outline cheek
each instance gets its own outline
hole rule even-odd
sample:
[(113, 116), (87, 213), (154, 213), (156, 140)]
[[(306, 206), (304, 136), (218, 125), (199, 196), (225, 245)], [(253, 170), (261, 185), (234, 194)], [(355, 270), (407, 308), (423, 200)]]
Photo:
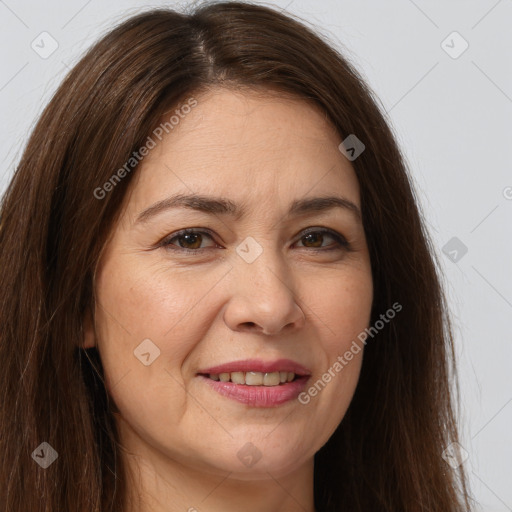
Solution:
[(307, 305), (313, 313), (314, 322), (323, 334), (321, 341), (322, 353), (320, 368), (299, 400), (302, 405), (309, 410), (314, 419), (311, 425), (327, 439), (341, 422), (350, 404), (358, 382), (365, 345), (358, 340), (358, 336), (369, 325), (373, 295), (373, 287), (371, 273), (368, 265), (360, 268), (352, 267), (343, 268), (329, 279), (323, 279), (321, 288), (308, 281), (309, 291)]
[(104, 324), (118, 331), (121, 335), (105, 335), (103, 339), (121, 339), (135, 348), (135, 343), (147, 338), (154, 339), (154, 343), (165, 342), (176, 335), (186, 335), (186, 331), (194, 325), (190, 320), (197, 314), (201, 300), (215, 282), (217, 272), (203, 274), (197, 271), (186, 271), (165, 266), (142, 263), (136, 258), (128, 259), (125, 263), (122, 258), (118, 258), (118, 263), (107, 263), (97, 279), (97, 289), (101, 290), (99, 301), (104, 314)]
[(97, 276), (98, 304), (96, 311), (96, 327), (99, 349), (106, 377), (112, 390), (123, 378), (123, 382), (134, 381), (148, 389), (169, 385), (162, 381), (173, 380), (175, 385), (182, 384), (181, 368), (183, 361), (207, 331), (215, 313), (212, 307), (205, 307), (208, 291), (212, 289), (229, 268), (220, 268), (207, 274), (199, 272), (140, 263), (136, 258), (123, 258), (119, 256), (106, 262)]
[(324, 350), (332, 357), (346, 350), (351, 343), (369, 325), (373, 296), (373, 286), (371, 272), (366, 266), (341, 268), (337, 273), (328, 276), (320, 281), (308, 279), (305, 281), (304, 290), (305, 303), (308, 309), (314, 314), (312, 322), (316, 324), (325, 333), (324, 342)]
[[(98, 339), (98, 344), (105, 376), (105, 384), (109, 394), (123, 417), (141, 436), (147, 427), (145, 420), (151, 418), (152, 435), (165, 437), (164, 426), (168, 429), (174, 418), (180, 418), (186, 405), (186, 394), (182, 393), (183, 385), (181, 370), (183, 361), (199, 338), (195, 335), (201, 323), (197, 318), (195, 322), (190, 322), (190, 313), (201, 298), (201, 291), (191, 285), (188, 279), (153, 268), (123, 264), (123, 258), (117, 258), (116, 265), (107, 263), (97, 278), (98, 300), (96, 327)], [(175, 411), (177, 415), (169, 416), (169, 410)]]

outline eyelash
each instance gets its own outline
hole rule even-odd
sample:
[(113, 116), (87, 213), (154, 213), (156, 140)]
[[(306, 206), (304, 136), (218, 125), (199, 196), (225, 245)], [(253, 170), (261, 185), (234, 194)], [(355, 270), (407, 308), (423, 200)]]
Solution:
[[(158, 247), (163, 247), (168, 250), (196, 254), (204, 250), (213, 249), (216, 247), (211, 247), (195, 249), (190, 249), (177, 246), (171, 243), (173, 240), (189, 234), (194, 234), (206, 235), (214, 241), (212, 231), (205, 229), (200, 230), (193, 228), (186, 228), (166, 238), (159, 243)], [(337, 242), (332, 247), (322, 248), (308, 248), (314, 252), (323, 252), (335, 250), (341, 250), (350, 251), (351, 247), (348, 241), (340, 234), (333, 230), (325, 228), (308, 228), (301, 233), (302, 236), (298, 239), (298, 241), (310, 234), (326, 234), (332, 237)], [(306, 246), (302, 248), (308, 249)]]

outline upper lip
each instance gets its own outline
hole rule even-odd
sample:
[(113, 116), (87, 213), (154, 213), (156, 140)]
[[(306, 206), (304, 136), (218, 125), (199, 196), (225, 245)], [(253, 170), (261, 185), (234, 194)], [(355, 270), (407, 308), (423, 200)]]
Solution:
[(281, 371), (292, 372), (299, 376), (307, 376), (311, 374), (309, 370), (300, 364), (290, 359), (280, 359), (272, 361), (265, 361), (257, 359), (247, 359), (245, 360), (235, 361), (200, 370), (197, 374), (214, 374), (238, 372), (256, 372), (269, 373)]

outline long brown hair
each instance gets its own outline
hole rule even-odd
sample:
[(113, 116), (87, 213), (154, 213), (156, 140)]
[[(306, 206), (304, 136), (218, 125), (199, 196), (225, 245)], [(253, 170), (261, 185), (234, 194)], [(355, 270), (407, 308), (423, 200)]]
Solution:
[[(267, 7), (238, 2), (222, 2), (200, 6), (187, 15), (167, 9), (152, 10), (129, 18), (98, 41), (68, 74), (38, 121), (3, 199), (0, 221), (0, 346), (2, 406), (0, 410), (0, 508), (9, 512), (44, 511), (93, 512), (124, 511), (125, 477), (112, 410), (104, 385), (102, 364), (96, 349), (82, 349), (84, 314), (94, 310), (94, 273), (100, 255), (120, 211), (127, 187), (136, 171), (128, 172), (100, 200), (95, 193), (143, 145), (163, 114), (194, 94), (216, 86), (262, 88), (289, 94), (318, 104), (342, 138), (354, 133), (366, 149), (352, 164), (359, 180), (363, 218), (371, 260), (374, 285), (372, 324), (396, 301), (404, 309), (367, 344), (358, 386), (348, 411), (334, 434), (315, 456), (314, 497), (317, 511), (404, 511), (455, 512), (471, 510), (464, 464), (453, 470), (442, 458), (443, 449), (458, 439), (455, 405), (459, 394), (456, 378), (452, 331), (436, 259), (403, 158), (377, 101), (351, 63), (300, 20)], [(35, 448), (50, 454), (46, 441), (59, 456), (46, 470), (36, 463)]]

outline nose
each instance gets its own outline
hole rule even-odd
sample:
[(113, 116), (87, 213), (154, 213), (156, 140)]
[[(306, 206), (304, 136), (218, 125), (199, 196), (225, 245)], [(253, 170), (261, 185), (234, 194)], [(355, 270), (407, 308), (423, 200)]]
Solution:
[(277, 335), (286, 331), (287, 334), (302, 327), (305, 322), (305, 316), (300, 303), (292, 276), (284, 264), (269, 256), (270, 250), (266, 250), (251, 264), (239, 260), (231, 273), (230, 289), (231, 293), (224, 314), (224, 321), (231, 330), (241, 332), (255, 332), (267, 335)]

